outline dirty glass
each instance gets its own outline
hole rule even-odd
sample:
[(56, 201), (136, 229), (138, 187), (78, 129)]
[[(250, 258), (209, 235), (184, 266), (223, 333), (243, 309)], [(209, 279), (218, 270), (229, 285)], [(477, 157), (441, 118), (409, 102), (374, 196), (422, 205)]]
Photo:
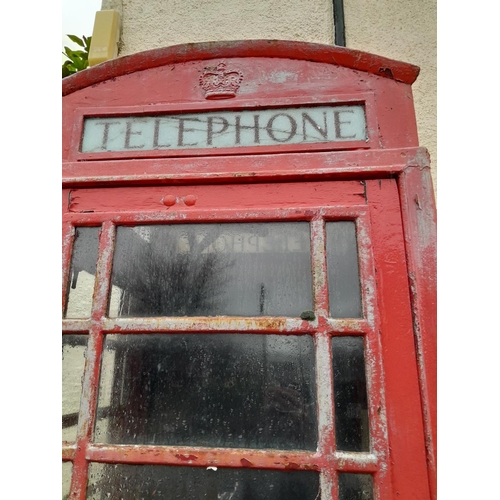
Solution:
[(307, 335), (296, 336), (248, 334), (123, 334), (106, 336), (103, 357), (95, 438), (97, 442), (119, 444), (145, 444), (212, 447), (297, 449), (316, 450), (317, 440), (314, 345), (312, 337)]
[(128, 317), (167, 316), (261, 316), (266, 315), (299, 317), (302, 312), (312, 309), (312, 286), (309, 224), (305, 222), (276, 223), (208, 224), (189, 224), (152, 226), (118, 227), (112, 275), (113, 290), (110, 300), (121, 304), (115, 316)]
[(88, 339), (88, 335), (79, 334), (81, 335), (62, 335), (62, 441), (75, 441), (76, 437), (81, 390), (85, 359), (85, 355)]
[(124, 500), (251, 500), (319, 500), (319, 473), (312, 471), (295, 471), (291, 472), (250, 469), (210, 468), (150, 465), (132, 465), (124, 464), (114, 465), (90, 463), (87, 492), (87, 499), (98, 500), (113, 498)]
[(75, 239), (72, 254), (67, 305), (65, 316), (67, 318), (89, 318), (91, 313), (92, 303), (92, 298), (94, 289), (99, 238), (99, 227), (77, 227), (75, 230)]
[(368, 415), (363, 336), (341, 336), (332, 338), (335, 419), (336, 439), (337, 450), (358, 452), (369, 451), (370, 447), (369, 438), (369, 424)]
[(362, 318), (362, 312), (358, 262), (358, 256), (355, 223), (351, 221), (326, 222), (326, 233), (327, 239), (326, 243), (330, 312), (332, 318)]
[(373, 477), (369, 474), (343, 473), (339, 473), (339, 500), (373, 500)]
[(72, 469), (72, 462), (62, 462), (62, 500), (67, 500), (69, 497), (71, 481)]

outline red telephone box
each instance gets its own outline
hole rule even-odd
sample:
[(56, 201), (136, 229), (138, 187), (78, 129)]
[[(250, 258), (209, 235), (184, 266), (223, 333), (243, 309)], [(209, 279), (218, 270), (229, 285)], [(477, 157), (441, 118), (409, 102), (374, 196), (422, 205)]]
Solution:
[(427, 151), (418, 145), (411, 86), (419, 71), (415, 66), (344, 48), (294, 42), (248, 41), (181, 45), (115, 59), (63, 80), (63, 475), (66, 480), (66, 498), (265, 499), (435, 499), (436, 361), (435, 328), (435, 210)]

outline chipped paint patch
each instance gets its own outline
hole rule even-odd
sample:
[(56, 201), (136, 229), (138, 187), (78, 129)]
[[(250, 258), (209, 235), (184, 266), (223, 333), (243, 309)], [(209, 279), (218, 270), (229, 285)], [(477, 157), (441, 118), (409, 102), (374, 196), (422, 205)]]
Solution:
[(281, 71), (274, 71), (268, 74), (268, 80), (273, 83), (274, 83), (297, 82), (298, 78), (298, 74), (294, 72), (291, 72), (283, 70)]

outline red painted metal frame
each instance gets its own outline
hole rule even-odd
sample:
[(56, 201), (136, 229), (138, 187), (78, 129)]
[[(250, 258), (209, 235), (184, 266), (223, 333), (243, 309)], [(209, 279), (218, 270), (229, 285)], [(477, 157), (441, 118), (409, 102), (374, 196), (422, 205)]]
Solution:
[[(425, 148), (401, 148), (403, 149), (320, 152), (314, 152), (314, 162), (309, 154), (297, 153), (279, 154), (281, 162), (277, 164), (275, 155), (250, 155), (195, 158), (162, 158), (160, 170), (160, 159), (118, 160), (107, 162), (105, 170), (99, 162), (63, 162), (63, 184), (64, 188), (105, 186), (111, 183), (118, 185), (184, 185), (206, 183), (240, 183), (272, 181), (272, 182), (361, 178), (365, 179), (398, 176), (411, 164), (421, 165), (428, 158)], [(139, 168), (141, 173), (136, 173)]]
[(406, 169), (399, 178), (402, 213), (405, 230), (405, 239), (412, 303), (413, 327), (417, 349), (419, 377), (421, 387), (424, 421), (426, 432), (427, 458), (430, 477), (431, 496), (436, 499), (437, 471), (437, 360), (436, 343), (437, 306), (436, 287), (436, 212), (432, 181), (429, 168), (416, 164), (413, 168)]
[[(67, 202), (63, 204), (63, 312), (65, 303), (75, 225), (102, 226), (91, 319), (63, 319), (63, 333), (90, 333), (76, 443), (63, 443), (63, 459), (74, 463), (70, 498), (84, 499), (89, 461), (265, 468), (321, 470), (320, 483), (326, 498), (337, 499), (337, 470), (375, 473), (375, 499), (404, 498), (435, 499), (436, 371), (435, 209), (426, 150), (416, 147), (416, 128), (406, 143), (385, 150), (381, 135), (379, 149), (348, 151), (318, 151), (308, 147), (306, 153), (290, 152), (271, 154), (268, 149), (227, 151), (217, 156), (202, 156), (169, 158), (122, 159), (85, 161), (74, 146), (84, 116), (97, 111), (90, 108), (73, 110), (76, 123), (70, 151), (63, 164), (63, 185)], [(309, 334), (314, 336), (317, 366), (319, 445), (317, 453), (154, 446), (111, 446), (92, 442), (99, 376), (99, 359), (106, 333), (233, 332), (241, 331), (258, 333)], [(310, 322), (294, 318), (106, 318), (107, 301), (116, 225), (207, 221), (306, 220), (311, 223), (314, 300), (317, 320)], [(409, 86), (419, 74), (417, 67), (348, 49), (295, 42), (249, 41), (198, 44), (160, 49), (111, 61), (63, 80), (63, 96), (137, 72), (171, 65), (221, 58), (281, 58), (341, 66), (372, 79), (376, 75), (374, 100), (389, 102), (383, 80)], [(331, 354), (331, 335), (363, 335), (365, 343), (372, 452), (350, 453), (335, 451)], [(325, 248), (325, 221), (340, 219), (356, 220), (364, 319), (329, 319)], [(203, 193), (223, 186), (248, 186), (258, 191), (262, 183), (280, 183), (288, 194), (299, 191), (292, 184), (330, 180), (362, 183), (363, 189), (345, 200), (320, 196), (323, 202), (313, 202), (298, 198), (265, 203), (250, 210), (247, 205), (234, 210), (229, 203), (217, 205), (216, 197), (200, 198)], [(236, 109), (252, 105), (252, 99), (225, 106), (202, 101), (167, 109)], [(162, 204), (161, 194), (178, 193), (181, 205), (170, 211)], [(210, 206), (182, 207), (182, 197), (192, 192)], [(380, 105), (375, 112), (367, 112), (367, 120), (381, 115)], [(406, 404), (413, 398), (421, 412)], [(408, 105), (396, 99), (394, 105)], [(313, 102), (301, 97), (297, 102)], [(388, 243), (392, 251), (383, 250)]]

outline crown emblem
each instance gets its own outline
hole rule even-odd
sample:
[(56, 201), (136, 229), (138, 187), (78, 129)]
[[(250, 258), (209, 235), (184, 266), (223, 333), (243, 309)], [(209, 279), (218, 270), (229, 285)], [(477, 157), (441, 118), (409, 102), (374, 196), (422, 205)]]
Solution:
[(204, 73), (200, 76), (199, 81), (200, 85), (204, 91), (206, 99), (222, 99), (235, 97), (237, 91), (243, 78), (241, 71), (233, 70), (226, 71), (226, 64), (222, 62), (215, 67), (209, 67), (205, 68)]

